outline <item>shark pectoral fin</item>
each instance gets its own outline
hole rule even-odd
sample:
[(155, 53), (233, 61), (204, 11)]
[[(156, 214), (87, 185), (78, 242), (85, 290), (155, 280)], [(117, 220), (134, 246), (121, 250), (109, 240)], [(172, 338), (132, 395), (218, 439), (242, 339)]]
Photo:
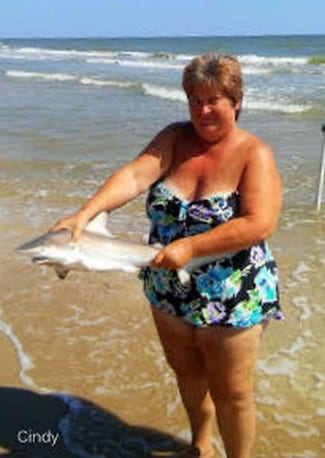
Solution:
[(190, 274), (187, 269), (183, 267), (183, 268), (178, 269), (177, 272), (178, 278), (180, 282), (183, 286), (189, 283), (190, 281)]
[(69, 270), (61, 266), (55, 266), (55, 271), (59, 279), (64, 280), (67, 275), (69, 271)]
[(108, 214), (110, 214), (106, 211), (103, 211), (98, 214), (87, 224), (86, 229), (88, 231), (96, 234), (100, 234), (109, 237), (113, 238), (113, 236), (108, 229)]

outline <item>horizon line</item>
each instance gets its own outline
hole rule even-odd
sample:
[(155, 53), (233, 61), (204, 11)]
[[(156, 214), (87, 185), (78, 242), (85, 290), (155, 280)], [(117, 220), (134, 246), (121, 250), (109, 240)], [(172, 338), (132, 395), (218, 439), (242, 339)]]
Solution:
[(275, 37), (296, 37), (313, 36), (324, 36), (325, 38), (325, 33), (292, 33), (288, 34), (275, 33), (271, 34), (253, 34), (231, 35), (216, 35), (212, 34), (200, 35), (197, 34), (185, 35), (119, 35), (105, 36), (107, 35), (77, 35), (73, 36), (61, 35), (28, 36), (1, 36), (0, 40), (19, 39), (90, 39), (163, 39), (186, 38), (252, 38)]

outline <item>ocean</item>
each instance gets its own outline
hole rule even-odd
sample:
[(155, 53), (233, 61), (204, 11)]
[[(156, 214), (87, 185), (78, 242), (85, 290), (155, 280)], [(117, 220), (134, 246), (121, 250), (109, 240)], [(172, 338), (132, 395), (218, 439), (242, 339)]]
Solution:
[[(258, 418), (258, 431), (254, 458), (311, 458), (324, 456), (324, 361), (322, 347), (324, 343), (325, 194), (321, 211), (317, 214), (315, 205), (324, 135), (321, 130), (325, 120), (325, 35), (308, 36), (37, 39), (0, 39), (0, 233), (1, 249), (0, 298), (0, 344), (3, 348), (3, 379), (0, 383), (4, 388), (10, 373), (10, 385), (17, 387), (17, 397), (25, 390), (59, 399), (68, 411), (56, 422), (66, 457), (150, 457), (152, 447), (170, 449), (189, 436), (188, 427), (172, 374), (165, 362), (154, 328), (149, 309), (135, 275), (116, 272), (107, 274), (71, 273), (65, 281), (59, 281), (51, 270), (39, 268), (14, 251), (16, 246), (44, 231), (60, 217), (77, 209), (110, 173), (138, 153), (160, 129), (172, 121), (188, 119), (186, 100), (181, 87), (182, 70), (193, 56), (208, 51), (237, 55), (242, 64), (244, 79), (244, 102), (239, 124), (268, 142), (274, 151), (284, 185), (284, 206), (278, 227), (270, 242), (279, 265), (284, 322), (273, 322), (265, 332), (256, 378)], [(112, 232), (140, 241), (148, 228), (144, 207), (144, 195), (110, 215)], [(216, 431), (216, 444), (222, 457), (220, 440)], [(5, 444), (0, 431), (0, 446)]]

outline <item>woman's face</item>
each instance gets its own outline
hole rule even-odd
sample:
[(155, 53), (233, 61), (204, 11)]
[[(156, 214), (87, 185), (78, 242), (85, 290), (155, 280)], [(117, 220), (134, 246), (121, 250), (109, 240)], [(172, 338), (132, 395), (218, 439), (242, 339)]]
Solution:
[(198, 135), (204, 140), (210, 143), (217, 141), (224, 137), (234, 126), (236, 122), (235, 119), (236, 112), (239, 108), (239, 104), (235, 104), (222, 94), (222, 93), (217, 87), (213, 87), (203, 84), (198, 84), (188, 97), (188, 103), (191, 120)]

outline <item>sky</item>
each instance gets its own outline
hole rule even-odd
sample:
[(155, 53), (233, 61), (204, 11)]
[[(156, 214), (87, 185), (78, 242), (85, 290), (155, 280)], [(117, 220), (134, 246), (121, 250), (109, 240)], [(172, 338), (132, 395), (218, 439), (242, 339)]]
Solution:
[(196, 36), (281, 35), (304, 34), (325, 34), (325, 0), (151, 0), (0, 0), (0, 37), (92, 37), (179, 36)]

